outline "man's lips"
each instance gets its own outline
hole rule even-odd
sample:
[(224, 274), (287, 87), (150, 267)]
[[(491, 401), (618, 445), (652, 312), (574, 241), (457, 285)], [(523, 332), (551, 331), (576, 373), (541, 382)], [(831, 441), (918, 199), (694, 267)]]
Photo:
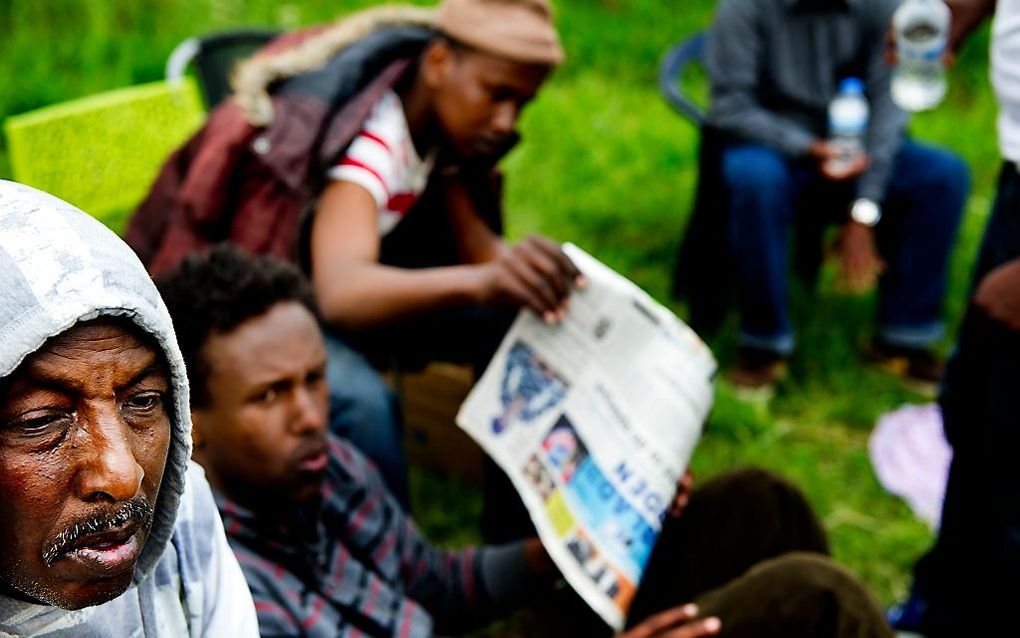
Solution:
[(304, 472), (320, 472), (324, 471), (328, 463), (327, 445), (323, 444), (315, 447), (301, 454), (297, 463), (298, 469)]
[(474, 151), (478, 154), (483, 156), (493, 154), (506, 143), (506, 138), (500, 137), (482, 137), (477, 139), (476, 138)]
[(101, 576), (112, 576), (133, 568), (142, 548), (141, 535), (142, 529), (139, 521), (131, 520), (120, 526), (95, 534), (85, 535), (75, 541), (67, 550), (62, 558), (77, 563), (89, 571)]

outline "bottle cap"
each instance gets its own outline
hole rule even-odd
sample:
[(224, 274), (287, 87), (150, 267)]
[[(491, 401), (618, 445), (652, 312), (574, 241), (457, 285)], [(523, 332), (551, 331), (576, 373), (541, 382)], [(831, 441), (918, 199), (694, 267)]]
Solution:
[(869, 227), (873, 227), (881, 220), (881, 208), (877, 203), (871, 200), (863, 198), (859, 198), (853, 202), (850, 208), (850, 216), (853, 221)]
[(863, 94), (864, 90), (864, 83), (860, 78), (850, 77), (842, 80), (839, 85), (838, 91), (840, 93)]

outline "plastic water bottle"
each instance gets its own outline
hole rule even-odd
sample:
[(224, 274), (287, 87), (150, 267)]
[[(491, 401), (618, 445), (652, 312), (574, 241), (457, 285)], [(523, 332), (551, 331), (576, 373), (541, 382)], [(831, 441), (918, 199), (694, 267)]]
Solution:
[(892, 99), (902, 108), (909, 111), (917, 111), (934, 108), (942, 99), (946, 91), (946, 79), (942, 59), (946, 48), (951, 17), (949, 9), (943, 0), (905, 0), (894, 13), (892, 24), (896, 39), (899, 62), (893, 73), (891, 88)]
[(868, 128), (870, 111), (868, 102), (864, 95), (864, 84), (859, 78), (846, 78), (840, 83), (837, 94), (830, 103), (828, 113), (829, 117), (830, 143), (837, 149), (838, 157), (828, 160), (825, 169), (835, 175), (842, 175), (865, 153), (864, 138)]

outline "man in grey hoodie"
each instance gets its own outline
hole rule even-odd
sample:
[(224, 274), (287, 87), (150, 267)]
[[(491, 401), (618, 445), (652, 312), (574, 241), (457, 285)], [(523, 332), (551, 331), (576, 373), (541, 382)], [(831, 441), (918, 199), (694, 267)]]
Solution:
[(146, 272), (129, 248), (96, 220), (56, 198), (18, 184), (0, 181), (0, 499), (4, 514), (0, 520), (0, 635), (39, 636), (256, 636), (257, 626), (251, 597), (225, 537), (202, 469), (190, 463), (189, 388), (169, 316)]

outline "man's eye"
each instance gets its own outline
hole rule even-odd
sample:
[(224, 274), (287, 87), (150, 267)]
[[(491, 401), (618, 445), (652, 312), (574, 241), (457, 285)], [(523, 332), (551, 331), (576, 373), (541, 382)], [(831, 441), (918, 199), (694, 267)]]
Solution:
[(11, 421), (3, 425), (2, 429), (5, 434), (28, 438), (43, 437), (52, 433), (65, 431), (73, 427), (75, 420), (75, 413), (54, 412), (48, 413), (29, 415)]
[(145, 414), (153, 412), (156, 409), (163, 403), (163, 397), (161, 393), (157, 392), (146, 392), (131, 397), (124, 402), (124, 407), (132, 412)]
[(502, 102), (511, 98), (508, 91), (501, 87), (488, 87), (487, 90), (488, 95), (491, 102), (496, 103)]
[(271, 403), (275, 402), (278, 397), (278, 393), (276, 389), (271, 387), (256, 396), (256, 401), (260, 403)]

